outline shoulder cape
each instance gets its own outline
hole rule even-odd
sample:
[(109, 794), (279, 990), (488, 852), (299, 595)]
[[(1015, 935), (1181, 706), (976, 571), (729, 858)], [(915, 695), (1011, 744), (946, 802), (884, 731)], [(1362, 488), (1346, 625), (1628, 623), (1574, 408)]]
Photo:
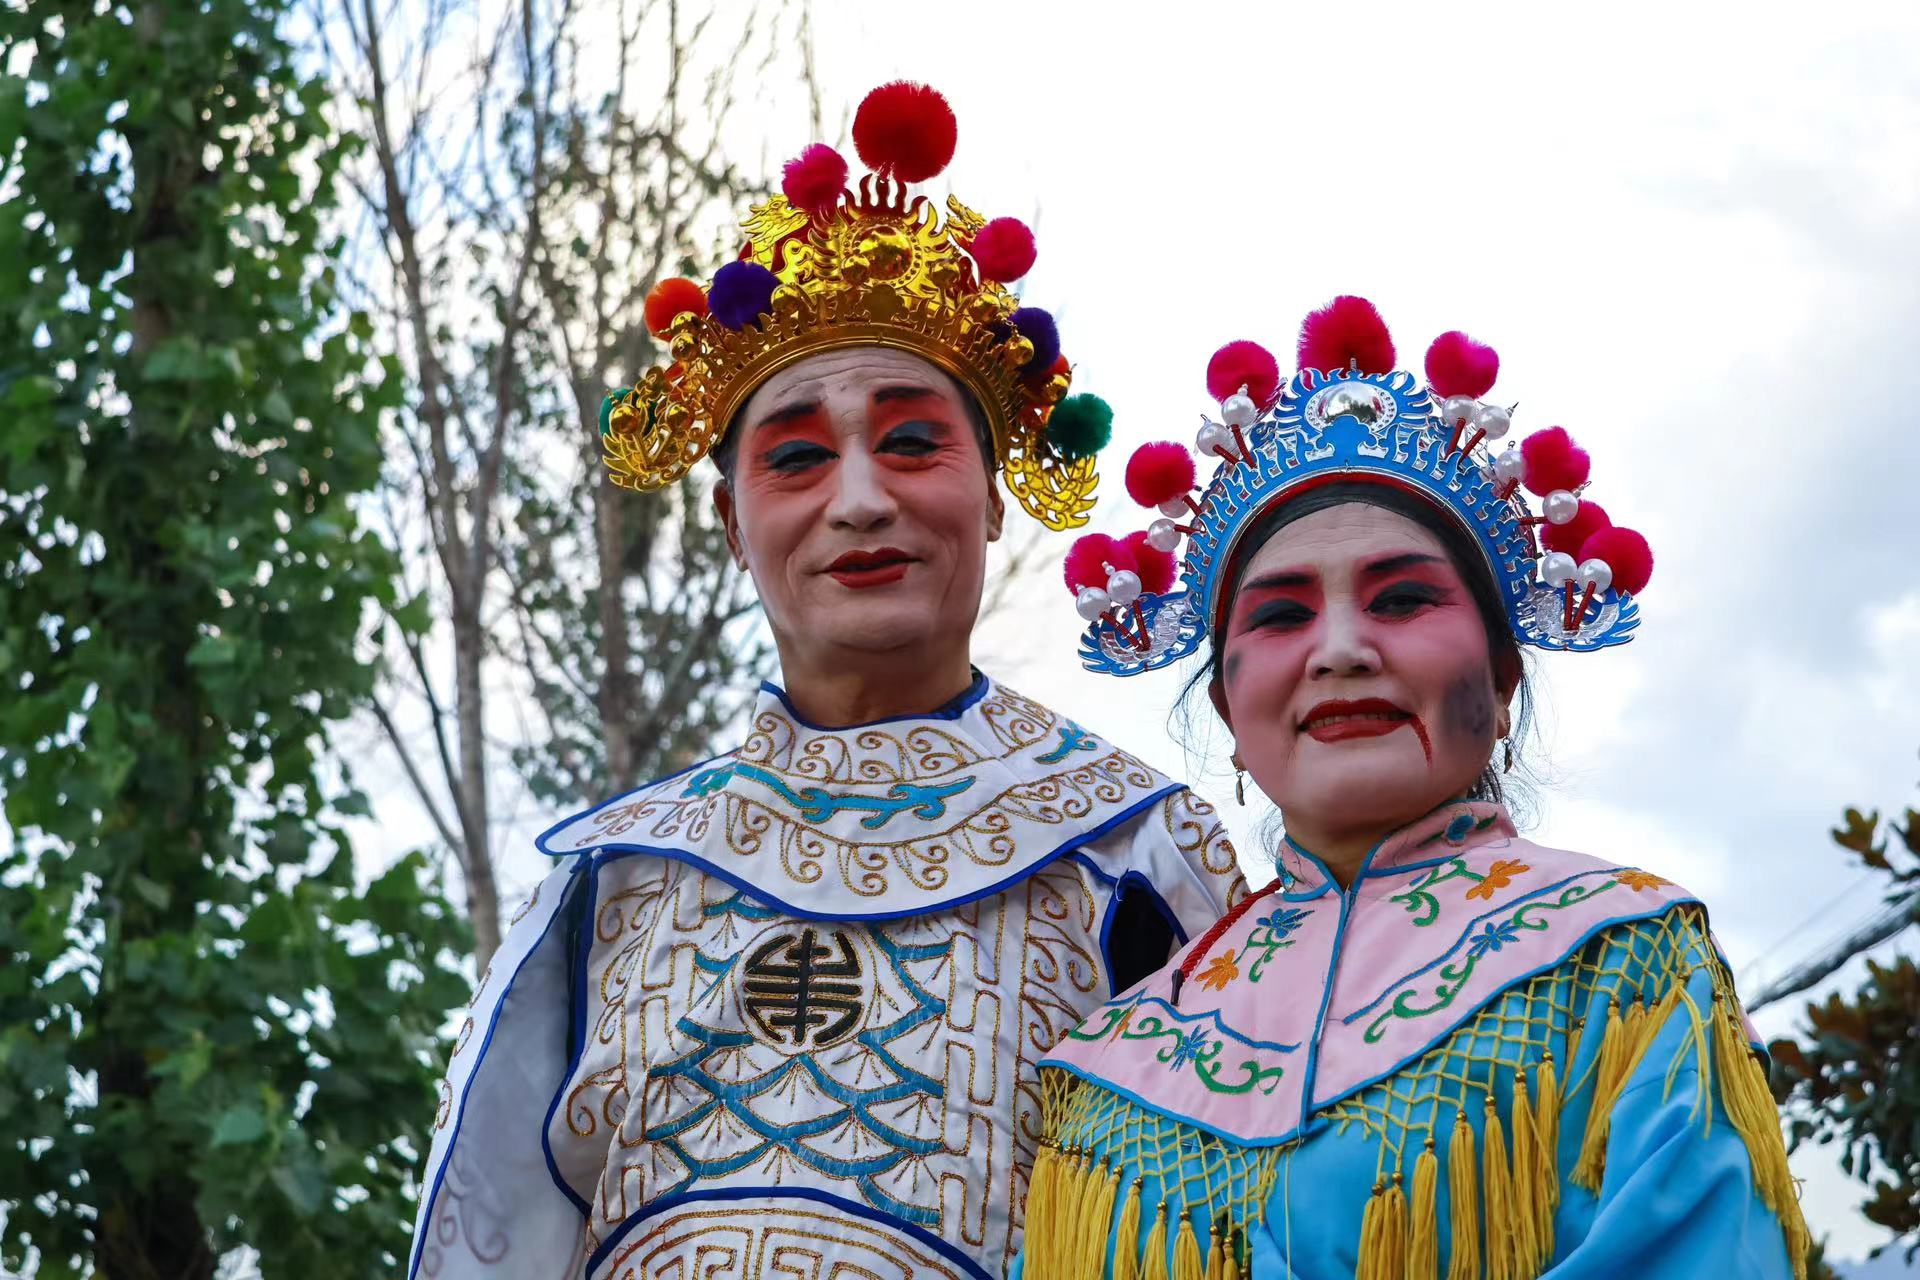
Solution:
[(1182, 786), (1070, 720), (980, 675), (965, 694), (936, 712), (835, 730), (810, 725), (776, 686), (764, 684), (747, 739), (738, 749), (569, 817), (538, 838), (538, 848), (551, 855), (654, 855), (692, 865), (798, 918), (880, 920), (931, 912), (995, 894), (1039, 868), (1133, 818)]

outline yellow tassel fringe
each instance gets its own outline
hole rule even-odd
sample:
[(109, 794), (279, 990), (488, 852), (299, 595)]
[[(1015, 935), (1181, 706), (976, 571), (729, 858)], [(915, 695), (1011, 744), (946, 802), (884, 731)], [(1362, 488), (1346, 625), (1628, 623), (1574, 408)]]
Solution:
[(1478, 1199), (1477, 1163), (1474, 1132), (1463, 1109), (1457, 1113), (1449, 1148), (1450, 1256), (1447, 1280), (1477, 1280), (1481, 1272), (1481, 1223)]
[(1764, 1074), (1745, 1040), (1744, 1032), (1732, 1010), (1717, 1002), (1713, 1014), (1713, 1054), (1717, 1065), (1716, 1079), (1723, 1104), (1748, 1153), (1755, 1187), (1761, 1199), (1781, 1222), (1796, 1280), (1806, 1280), (1806, 1258), (1812, 1241), (1798, 1202), (1798, 1191), (1789, 1169), (1778, 1117)]
[(1439, 1232), (1437, 1214), (1438, 1159), (1435, 1153), (1433, 1140), (1429, 1137), (1420, 1156), (1416, 1159), (1410, 1208), (1411, 1220), (1406, 1269), (1406, 1280), (1438, 1280)]
[(1139, 1262), (1135, 1243), (1139, 1238), (1141, 1211), (1141, 1180), (1136, 1176), (1131, 1184), (1120, 1214), (1114, 1249), (1112, 1275), (1114, 1280), (1138, 1280)]
[(1180, 1223), (1175, 1247), (1174, 1264), (1171, 1280), (1205, 1280), (1199, 1245), (1193, 1230), (1190, 1215), (1183, 1211), (1180, 1215)]

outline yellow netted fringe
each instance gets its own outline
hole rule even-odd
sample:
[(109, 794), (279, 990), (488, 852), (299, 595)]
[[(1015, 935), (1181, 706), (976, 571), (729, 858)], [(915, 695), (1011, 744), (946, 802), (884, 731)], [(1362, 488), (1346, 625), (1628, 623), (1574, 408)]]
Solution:
[(1811, 1239), (1798, 1200), (1798, 1188), (1789, 1169), (1779, 1118), (1762, 1068), (1749, 1047), (1728, 978), (1716, 964), (1712, 1034), (1717, 1086), (1724, 1106), (1749, 1155), (1753, 1181), (1760, 1198), (1781, 1223), (1796, 1280), (1805, 1280)]
[[(1235, 1280), (1247, 1274), (1246, 1227), (1264, 1208), (1280, 1158), (1276, 1148), (1246, 1148), (1139, 1106), (1112, 1092), (1050, 1068), (1041, 1072), (1043, 1124), (1048, 1135), (1037, 1153), (1026, 1201), (1026, 1274), (1029, 1280), (1077, 1280), (1111, 1274), (1114, 1280)], [(1141, 1241), (1142, 1220), (1151, 1205), (1155, 1215), (1145, 1242)]]

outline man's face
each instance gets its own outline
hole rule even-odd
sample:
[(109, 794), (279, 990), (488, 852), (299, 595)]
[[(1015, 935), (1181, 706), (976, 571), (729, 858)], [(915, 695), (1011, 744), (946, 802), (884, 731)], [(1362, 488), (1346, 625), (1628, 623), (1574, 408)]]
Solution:
[(777, 373), (756, 390), (734, 424), (736, 457), (731, 483), (717, 488), (714, 496), (736, 558), (751, 574), (784, 658), (924, 648), (972, 630), (981, 600), (986, 544), (999, 538), (1004, 509), (983, 460), (964, 396), (952, 379), (918, 356), (878, 347), (822, 352)]

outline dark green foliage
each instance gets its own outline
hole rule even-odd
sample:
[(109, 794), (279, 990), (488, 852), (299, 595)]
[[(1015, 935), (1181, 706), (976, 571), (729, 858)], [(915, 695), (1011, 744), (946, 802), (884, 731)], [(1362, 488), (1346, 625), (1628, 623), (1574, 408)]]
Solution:
[(217, 0), (126, 9), (38, 0), (0, 10), (0, 202), (0, 794), (0, 1271), (137, 1278), (207, 1276), (226, 1249), (251, 1245), (265, 1276), (386, 1277), (404, 1268), (412, 1178), (430, 1137), (443, 1013), (466, 993), (445, 957), (466, 942), (418, 859), (405, 859), (359, 893), (341, 819), (365, 809), (328, 752), (327, 728), (367, 694), (372, 671), (355, 653), (364, 622), (393, 597), (391, 556), (361, 529), (350, 500), (376, 483), (386, 381), (366, 357), (367, 322), (336, 309), (319, 226), (344, 147), (319, 117), (325, 90), (295, 73), (274, 0)]
[[(1807, 1023), (1798, 1039), (1778, 1039), (1771, 1044), (1774, 1094), (1788, 1109), (1792, 1142), (1839, 1143), (1843, 1169), (1873, 1189), (1861, 1212), (1911, 1248), (1920, 1244), (1920, 966), (1904, 954), (1885, 964), (1868, 962), (1868, 980), (1850, 995), (1836, 994), (1806, 1009)], [(1920, 880), (1920, 816), (1909, 808), (1902, 823), (1849, 809), (1834, 841), (1890, 880), (1889, 902), (1908, 897)]]

